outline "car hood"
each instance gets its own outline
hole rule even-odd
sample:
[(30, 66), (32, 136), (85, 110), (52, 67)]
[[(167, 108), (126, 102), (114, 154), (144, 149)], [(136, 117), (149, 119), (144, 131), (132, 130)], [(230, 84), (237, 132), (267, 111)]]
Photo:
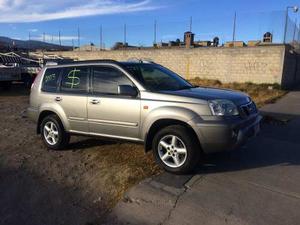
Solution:
[(197, 88), (193, 88), (174, 91), (164, 91), (161, 93), (175, 95), (185, 97), (195, 98), (204, 100), (225, 99), (230, 100), (236, 104), (236, 105), (240, 105), (248, 103), (250, 99), (248, 95), (242, 92), (224, 89), (210, 88), (203, 87), (199, 87)]

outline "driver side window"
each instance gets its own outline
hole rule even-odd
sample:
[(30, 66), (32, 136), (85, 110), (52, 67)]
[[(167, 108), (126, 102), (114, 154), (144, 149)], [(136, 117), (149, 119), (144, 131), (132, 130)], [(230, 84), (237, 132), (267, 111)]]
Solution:
[(118, 86), (121, 85), (128, 85), (133, 86), (133, 84), (125, 74), (124, 74), (119, 70), (115, 68), (106, 66), (101, 66), (97, 67), (94, 67), (93, 70), (92, 84), (93, 90), (93, 94), (117, 95), (118, 95)]

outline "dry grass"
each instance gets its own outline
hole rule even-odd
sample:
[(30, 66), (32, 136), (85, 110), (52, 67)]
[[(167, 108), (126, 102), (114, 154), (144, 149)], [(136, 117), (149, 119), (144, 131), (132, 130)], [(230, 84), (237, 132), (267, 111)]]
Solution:
[(96, 182), (95, 186), (104, 186), (106, 187), (104, 192), (109, 196), (110, 207), (112, 207), (124, 194), (129, 188), (146, 178), (161, 173), (161, 169), (156, 164), (151, 152), (145, 154), (143, 145), (131, 143), (108, 141), (103, 140), (103, 145), (89, 148), (88, 153), (90, 156), (89, 160), (96, 166), (93, 170), (98, 172), (92, 176), (88, 176), (87, 179), (91, 179), (93, 183)]
[(217, 80), (201, 79), (197, 77), (197, 78), (190, 80), (189, 80), (192, 84), (200, 86), (211, 87), (222, 88), (236, 90), (244, 92), (250, 95), (250, 96), (256, 103), (258, 107), (261, 107), (266, 104), (273, 103), (278, 99), (285, 95), (287, 92), (281, 89), (279, 84), (254, 84), (249, 82), (245, 83), (221, 83), (221, 82)]

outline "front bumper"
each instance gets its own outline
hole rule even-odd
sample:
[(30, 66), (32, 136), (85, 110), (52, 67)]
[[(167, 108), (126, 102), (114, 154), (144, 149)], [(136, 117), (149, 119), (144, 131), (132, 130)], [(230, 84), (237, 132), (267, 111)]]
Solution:
[(189, 123), (193, 128), (196, 133), (201, 144), (202, 150), (206, 153), (211, 153), (230, 150), (235, 149), (241, 146), (246, 143), (248, 139), (258, 134), (260, 129), (260, 124), (262, 117), (258, 112), (244, 119), (239, 117), (223, 118), (210, 117), (204, 118), (196, 118)]

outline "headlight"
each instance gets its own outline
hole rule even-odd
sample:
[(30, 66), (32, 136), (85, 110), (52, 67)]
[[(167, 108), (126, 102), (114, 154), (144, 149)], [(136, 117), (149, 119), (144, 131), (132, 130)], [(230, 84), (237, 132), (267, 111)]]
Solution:
[(232, 101), (224, 99), (219, 99), (215, 100), (212, 100), (208, 102), (213, 115), (220, 116), (228, 116), (239, 115), (239, 114), (238, 110), (236, 106)]

